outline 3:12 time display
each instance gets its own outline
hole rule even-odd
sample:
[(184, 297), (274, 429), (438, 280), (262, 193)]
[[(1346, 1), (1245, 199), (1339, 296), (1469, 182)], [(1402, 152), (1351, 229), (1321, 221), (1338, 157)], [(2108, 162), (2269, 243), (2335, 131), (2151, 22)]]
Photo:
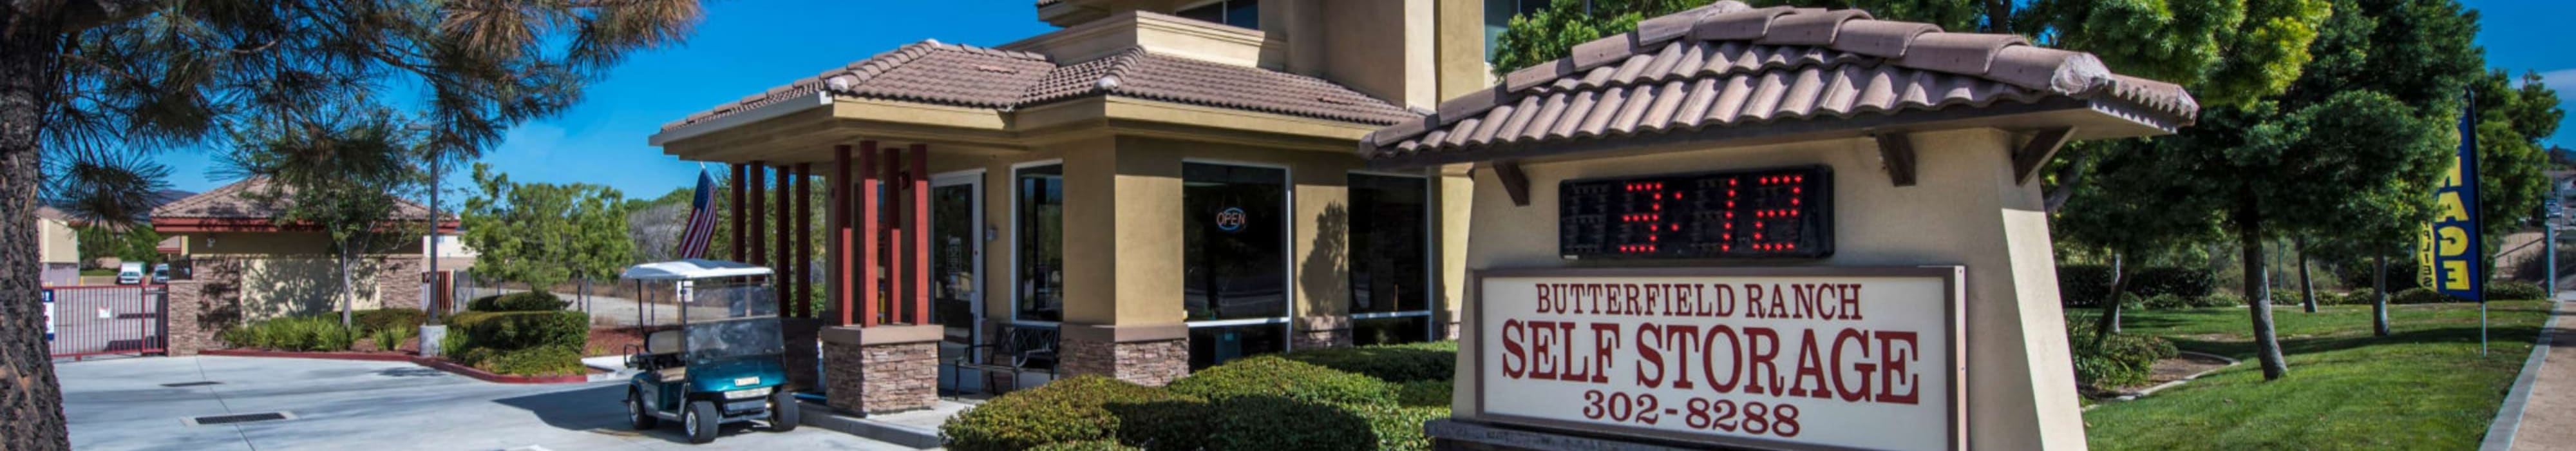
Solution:
[(1710, 173), (1564, 181), (1559, 185), (1560, 251), (1565, 258), (1720, 258), (1753, 257), (1820, 258), (1832, 255), (1831, 170), (1823, 165)]

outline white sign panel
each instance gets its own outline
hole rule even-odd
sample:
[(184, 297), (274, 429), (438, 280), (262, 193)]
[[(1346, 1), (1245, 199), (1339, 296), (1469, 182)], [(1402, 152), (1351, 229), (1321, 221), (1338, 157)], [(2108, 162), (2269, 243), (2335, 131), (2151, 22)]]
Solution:
[(42, 291), (42, 298), (43, 312), (46, 326), (45, 333), (46, 340), (49, 342), (53, 341), (56, 333), (54, 309), (54, 291), (50, 289), (46, 289)]
[(1819, 449), (1945, 450), (1964, 447), (1959, 267), (1815, 268), (1624, 268), (1500, 270), (1478, 273), (1478, 309), (1475, 320), (1479, 418), (1580, 432), (1603, 432), (1725, 445)]

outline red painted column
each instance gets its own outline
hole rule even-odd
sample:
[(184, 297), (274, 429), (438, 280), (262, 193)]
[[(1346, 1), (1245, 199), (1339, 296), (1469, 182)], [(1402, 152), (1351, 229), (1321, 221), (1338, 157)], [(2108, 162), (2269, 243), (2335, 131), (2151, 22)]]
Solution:
[(813, 181), (811, 163), (798, 163), (795, 167), (796, 192), (794, 217), (796, 228), (793, 265), (796, 269), (798, 292), (795, 297), (795, 314), (789, 316), (803, 318), (812, 318), (814, 288), (811, 270), (813, 260), (811, 198)]
[(907, 292), (913, 304), (911, 324), (922, 325), (930, 324), (930, 237), (929, 228), (930, 220), (929, 189), (931, 178), (926, 166), (926, 144), (917, 143), (910, 145), (911, 180), (910, 205), (911, 219), (907, 235), (911, 241), (907, 258), (910, 286)]
[(858, 204), (860, 221), (857, 228), (860, 239), (858, 280), (853, 284), (860, 292), (858, 325), (865, 327), (878, 325), (880, 313), (881, 292), (878, 288), (879, 239), (876, 231), (881, 221), (879, 215), (880, 202), (877, 145), (876, 141), (862, 141), (860, 155), (860, 180), (857, 189), (860, 200)]
[(910, 278), (905, 274), (909, 271), (908, 249), (910, 242), (903, 233), (908, 232), (908, 197), (905, 192), (909, 185), (905, 169), (903, 150), (900, 146), (886, 149), (885, 192), (887, 206), (882, 231), (885, 235), (887, 293), (890, 297), (886, 305), (887, 315), (883, 322), (890, 324), (908, 322), (910, 302), (907, 290)]
[(732, 175), (729, 181), (730, 189), (731, 231), (729, 235), (731, 239), (728, 246), (732, 261), (743, 261), (746, 257), (745, 237), (747, 231), (746, 227), (745, 188), (747, 173), (747, 166), (742, 164), (730, 164)]
[(791, 261), (793, 254), (790, 247), (790, 240), (795, 226), (790, 217), (793, 191), (790, 183), (793, 178), (791, 166), (782, 164), (775, 167), (778, 175), (773, 182), (777, 197), (770, 210), (776, 222), (771, 230), (773, 246), (768, 266), (772, 268), (778, 279), (773, 284), (774, 303), (782, 311), (788, 309), (797, 279), (794, 277), (795, 269)]
[(754, 265), (765, 265), (766, 257), (765, 234), (766, 230), (765, 193), (767, 167), (760, 161), (755, 160), (748, 163), (748, 195), (744, 206), (749, 223), (743, 230), (743, 240), (737, 242), (748, 249), (748, 255), (742, 262)]
[(829, 196), (827, 224), (827, 294), (832, 312), (832, 325), (841, 326), (851, 324), (850, 237), (850, 198), (851, 146), (838, 144), (833, 152), (834, 170), (829, 176)]

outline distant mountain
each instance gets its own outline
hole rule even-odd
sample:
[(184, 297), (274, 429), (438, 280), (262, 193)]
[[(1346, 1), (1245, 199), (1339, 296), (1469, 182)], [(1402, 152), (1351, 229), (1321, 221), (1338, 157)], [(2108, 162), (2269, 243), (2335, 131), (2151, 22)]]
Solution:
[(2567, 148), (2554, 146), (2547, 150), (2547, 154), (2552, 164), (2556, 166), (2567, 167), (2576, 167), (2576, 150), (2572, 150)]

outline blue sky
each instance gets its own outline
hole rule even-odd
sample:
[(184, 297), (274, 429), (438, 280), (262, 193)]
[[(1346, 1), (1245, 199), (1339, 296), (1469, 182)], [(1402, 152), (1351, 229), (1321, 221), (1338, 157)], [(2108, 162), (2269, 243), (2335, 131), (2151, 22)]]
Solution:
[[(509, 132), (503, 145), (487, 151), (483, 160), (518, 181), (605, 184), (632, 197), (652, 197), (694, 182), (697, 165), (666, 156), (645, 141), (662, 123), (906, 44), (926, 39), (982, 46), (998, 45), (1055, 29), (1036, 19), (1030, 0), (868, 1), (826, 0), (709, 0), (707, 19), (684, 47), (637, 54), (589, 91), (585, 101), (559, 117), (523, 124)], [(2484, 28), (2477, 42), (2487, 48), (2490, 67), (2543, 72), (2568, 102), (2561, 106), (2576, 110), (2576, 50), (2569, 50), (2564, 20), (2576, 16), (2576, 2), (2549, 0), (2461, 0), (2484, 13)], [(228, 182), (209, 176), (210, 154), (182, 151), (160, 156), (171, 168), (174, 188), (202, 192)], [(2576, 114), (2551, 143), (2576, 147)], [(446, 187), (452, 195), (471, 186), (462, 169), (448, 178)]]

